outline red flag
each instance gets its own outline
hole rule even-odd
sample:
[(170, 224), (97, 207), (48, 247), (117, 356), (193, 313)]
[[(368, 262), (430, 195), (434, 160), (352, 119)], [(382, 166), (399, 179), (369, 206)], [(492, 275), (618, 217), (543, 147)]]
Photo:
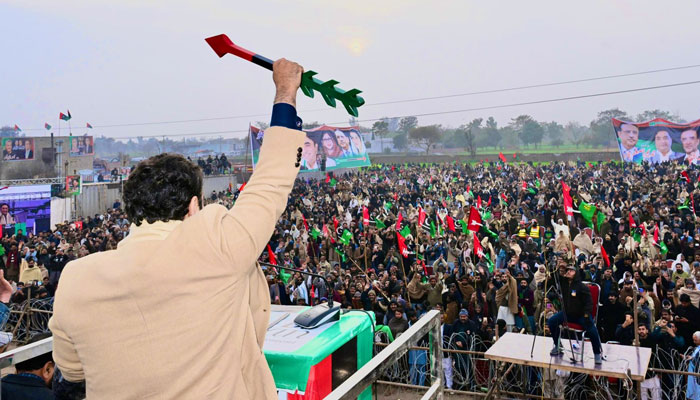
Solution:
[(239, 191), (240, 192), (242, 192), (245, 187), (247, 183), (248, 182), (245, 182), (240, 186)]
[(629, 213), (629, 221), (630, 229), (633, 228), (635, 228), (637, 226), (632, 216), (631, 211)]
[(564, 198), (564, 202), (565, 214), (570, 217), (573, 217), (573, 202), (571, 197), (568, 191), (564, 190), (563, 194)]
[(517, 158), (517, 154), (515, 153), (513, 153), (513, 159), (516, 159)]
[(326, 224), (323, 224), (322, 231), (324, 237), (329, 237), (330, 235), (330, 233)]
[(370, 221), (368, 208), (365, 206), (363, 206), (363, 225), (368, 226)]
[(82, 230), (83, 228), (83, 222), (81, 221), (75, 221), (75, 226), (77, 230)]
[(687, 183), (691, 183), (690, 182), (689, 176), (687, 171), (683, 171), (682, 170), (681, 175), (686, 179)]
[(399, 231), (401, 230), (401, 223), (403, 219), (403, 214), (401, 213), (399, 213), (397, 219), (396, 226), (396, 230)]
[(447, 228), (448, 226), (448, 231), (455, 232), (455, 225), (454, 220), (449, 214), (446, 218)]
[(335, 216), (333, 218), (334, 230), (337, 231), (339, 223)]
[(647, 233), (646, 228), (646, 224), (644, 223), (642, 223), (642, 237), (646, 236)]
[(657, 224), (655, 224), (654, 232), (653, 235), (653, 239), (655, 244), (658, 244), (659, 234), (659, 229)]
[(304, 215), (302, 214), (303, 225), (304, 224), (306, 230), (309, 231), (309, 227), (306, 219)]
[(478, 232), (481, 227), (483, 225), (481, 217), (478, 211), (473, 207), (471, 207), (468, 222), (468, 230), (475, 232)]
[(606, 251), (602, 245), (601, 246), (601, 255), (603, 258), (607, 267), (611, 266), (610, 265), (610, 260), (608, 255)]
[(394, 201), (396, 202), (398, 199), (398, 193), (394, 193)]
[(426, 217), (426, 214), (424, 210), (423, 210), (421, 206), (419, 209), (418, 224), (420, 226), (422, 226), (425, 221)]
[(505, 194), (506, 193), (501, 193), (501, 197), (503, 200), (503, 201), (507, 203), (508, 202), (507, 197)]
[(86, 127), (90, 129), (92, 129), (93, 128), (91, 124), (90, 123), (86, 123)]
[(479, 210), (481, 207), (482, 201), (480, 195), (478, 195), (476, 205), (476, 206)]
[(331, 175), (327, 173), (326, 176), (325, 183), (330, 183), (331, 177), (329, 176)]
[(269, 263), (274, 265), (278, 265), (276, 259), (275, 255), (271, 248), (270, 244), (267, 244), (267, 249), (268, 253)]
[(408, 257), (408, 250), (405, 243), (405, 239), (398, 231), (397, 233), (397, 240), (400, 253), (401, 253), (404, 258)]
[(477, 235), (475, 233), (473, 236), (473, 247), (474, 253), (479, 259), (483, 257), (484, 257), (484, 252), (480, 242)]
[(562, 186), (564, 193), (567, 193), (567, 195), (570, 191), (570, 187), (563, 181), (561, 181)]
[(506, 158), (502, 152), (501, 153), (500, 151), (498, 156), (500, 160), (504, 163), (507, 163), (507, 159)]
[(522, 183), (522, 189), (523, 191), (527, 190), (527, 184), (524, 180)]
[(19, 126), (15, 124), (14, 126), (14, 130), (16, 131), (20, 131), (22, 130), (18, 127)]

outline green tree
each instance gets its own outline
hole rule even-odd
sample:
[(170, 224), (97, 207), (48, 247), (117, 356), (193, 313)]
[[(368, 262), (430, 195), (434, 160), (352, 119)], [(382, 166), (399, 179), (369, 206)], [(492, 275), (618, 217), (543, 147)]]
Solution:
[(543, 127), (535, 120), (531, 120), (524, 123), (520, 132), (519, 131), (519, 136), (523, 143), (527, 146), (534, 144), (536, 149), (539, 143), (541, 143), (543, 137), (545, 132)]
[(487, 147), (491, 146), (495, 148), (499, 146), (502, 138), (501, 133), (498, 128), (497, 121), (493, 117), (489, 117), (485, 123), (485, 127), (481, 131), (481, 136), (478, 138), (477, 143)]
[(302, 129), (307, 130), (313, 129), (318, 127), (322, 125), (319, 122), (315, 121), (312, 122), (304, 123), (302, 125)]
[(560, 124), (554, 121), (550, 122), (546, 122), (541, 124), (544, 130), (546, 135), (553, 146), (558, 147), (564, 144), (564, 127)]
[(379, 120), (374, 123), (372, 127), (372, 131), (374, 135), (379, 136), (381, 140), (381, 151), (384, 151), (384, 140), (385, 136), (389, 133), (388, 126), (388, 122), (385, 120)]
[(393, 144), (396, 149), (400, 150), (404, 150), (408, 148), (409, 142), (408, 138), (408, 134), (404, 133), (401, 133), (393, 137)]
[(596, 119), (590, 122), (590, 134), (587, 142), (595, 146), (611, 146), (617, 143), (617, 137), (611, 122), (612, 118), (630, 121), (631, 120), (627, 113), (617, 108), (613, 108), (599, 112)]
[(431, 148), (441, 141), (443, 133), (441, 126), (437, 125), (430, 125), (428, 126), (416, 127), (409, 132), (409, 138), (413, 141), (418, 145), (425, 148), (426, 154), (429, 154)]
[(579, 122), (571, 121), (565, 125), (563, 130), (563, 134), (565, 142), (573, 143), (577, 148), (581, 145), (587, 143), (589, 140), (589, 128), (582, 126)]
[(686, 122), (682, 118), (670, 112), (657, 109), (652, 110), (647, 110), (637, 115), (636, 122), (644, 122), (652, 120), (656, 118), (661, 118), (669, 121), (676, 122)]
[(403, 117), (399, 122), (399, 131), (407, 134), (409, 132), (414, 128), (418, 126), (418, 121), (417, 117), (413, 116), (406, 116), (408, 117)]

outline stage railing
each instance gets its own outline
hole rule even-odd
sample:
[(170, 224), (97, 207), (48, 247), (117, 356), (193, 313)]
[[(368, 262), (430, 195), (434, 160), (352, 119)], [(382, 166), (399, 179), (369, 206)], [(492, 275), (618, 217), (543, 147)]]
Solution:
[(440, 328), (441, 324), (441, 313), (436, 310), (431, 310), (374, 357), (327, 396), (326, 400), (356, 399), (367, 387), (380, 379), (384, 371), (395, 363), (422, 339), (429, 332), (430, 369), (430, 377), (431, 385), (423, 396), (423, 400), (443, 398), (442, 367), (442, 337)]

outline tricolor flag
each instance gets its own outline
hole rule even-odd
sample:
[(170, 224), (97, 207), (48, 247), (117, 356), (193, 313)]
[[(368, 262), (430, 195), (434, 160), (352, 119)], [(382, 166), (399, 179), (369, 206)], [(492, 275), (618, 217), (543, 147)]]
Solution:
[(47, 123), (46, 122), (44, 126), (46, 130), (50, 130), (51, 129), (51, 125), (50, 125)]
[(61, 112), (59, 115), (60, 120), (68, 121), (73, 117), (70, 114), (70, 112), (68, 112), (68, 115), (64, 114)]
[(16, 123), (14, 126), (14, 130), (17, 131), (21, 131), (21, 130)]
[(507, 159), (506, 158), (502, 152), (501, 153), (500, 151), (498, 156), (500, 160), (504, 163), (507, 163)]
[(90, 129), (92, 129), (93, 128), (91, 124), (90, 123), (86, 123), (86, 127)]
[(397, 234), (397, 239), (399, 250), (401, 254), (404, 258), (408, 257), (409, 253), (407, 247), (405, 243), (405, 239), (398, 231)]
[(636, 223), (632, 215), (631, 210), (628, 215), (629, 221), (630, 230), (632, 228), (633, 228), (637, 227)]

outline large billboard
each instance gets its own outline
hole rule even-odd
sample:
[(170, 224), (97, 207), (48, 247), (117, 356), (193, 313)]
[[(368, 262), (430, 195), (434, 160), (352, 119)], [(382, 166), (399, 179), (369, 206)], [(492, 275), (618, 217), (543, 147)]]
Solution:
[(12, 186), (0, 189), (0, 236), (9, 236), (13, 235), (21, 230), (23, 234), (50, 231), (50, 225), (51, 185), (34, 185), (30, 186)]
[(626, 162), (643, 163), (641, 162), (655, 163), (670, 162), (688, 164), (686, 165), (700, 164), (700, 156), (698, 132), (700, 128), (700, 119), (689, 123), (677, 123), (658, 118), (650, 121), (639, 123), (634, 123), (615, 119), (611, 119), (616, 134), (622, 162)]
[(75, 137), (71, 136), (70, 139), (70, 157), (80, 156), (93, 155), (94, 153), (94, 142), (92, 136), (79, 136)]
[[(322, 170), (329, 171), (342, 168), (355, 168), (370, 165), (370, 161), (364, 141), (357, 127), (333, 127), (324, 125), (305, 132), (307, 136), (302, 149), (300, 171), (309, 172)], [(260, 149), (264, 135), (264, 131), (251, 125), (250, 130), (250, 138), (253, 157), (253, 165), (257, 164)]]
[(33, 160), (35, 147), (33, 138), (19, 137), (5, 137), (0, 139), (0, 143), (2, 150), (2, 161), (27, 160)]

